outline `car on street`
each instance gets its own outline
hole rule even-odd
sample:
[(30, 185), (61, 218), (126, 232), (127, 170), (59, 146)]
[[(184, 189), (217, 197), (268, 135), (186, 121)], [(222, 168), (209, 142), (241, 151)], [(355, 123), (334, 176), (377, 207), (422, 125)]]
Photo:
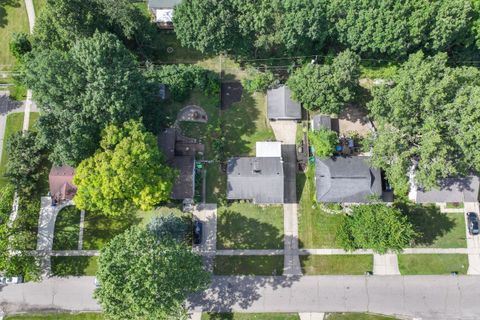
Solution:
[(478, 235), (479, 233), (479, 229), (478, 218), (477, 214), (473, 212), (468, 212), (470, 213), (467, 213), (468, 224), (468, 228), (470, 235)]
[(0, 276), (0, 284), (18, 284), (23, 283), (23, 279), (21, 276), (13, 277), (8, 277)]
[(196, 220), (194, 221), (193, 232), (193, 241), (195, 245), (198, 245), (202, 243), (203, 224), (201, 221)]

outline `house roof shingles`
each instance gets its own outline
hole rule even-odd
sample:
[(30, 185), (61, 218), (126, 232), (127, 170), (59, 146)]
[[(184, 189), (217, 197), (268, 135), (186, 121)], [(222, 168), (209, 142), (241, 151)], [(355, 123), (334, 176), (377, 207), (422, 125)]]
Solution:
[(284, 178), (283, 163), (281, 157), (237, 157), (229, 160), (227, 166), (227, 198), (231, 200), (237, 200), (242, 199), (251, 200), (259, 204), (271, 204), (284, 202)]
[(75, 169), (72, 167), (64, 165), (65, 166), (53, 166), (50, 171), (49, 176), (49, 183), (50, 193), (53, 198), (58, 201), (71, 200), (73, 199), (77, 191), (76, 187), (73, 183), (73, 178), (75, 174)]
[(373, 195), (382, 196), (381, 175), (378, 169), (371, 168), (368, 162), (369, 157), (358, 156), (345, 158), (341, 157), (324, 159), (316, 159), (316, 193), (317, 201), (322, 202), (351, 203), (363, 203), (368, 201), (368, 196)]
[(427, 191), (421, 189), (417, 190), (416, 197), (416, 203), (461, 202), (477, 202), (480, 188), (480, 180), (478, 176), (468, 176), (470, 177), (458, 178), (451, 178), (443, 179), (440, 184), (440, 188)]
[(301, 120), (301, 107), (300, 103), (296, 102), (291, 99), (291, 93), (290, 89), (286, 86), (281, 86), (274, 89), (269, 89), (267, 92), (267, 111), (269, 119), (288, 120)]

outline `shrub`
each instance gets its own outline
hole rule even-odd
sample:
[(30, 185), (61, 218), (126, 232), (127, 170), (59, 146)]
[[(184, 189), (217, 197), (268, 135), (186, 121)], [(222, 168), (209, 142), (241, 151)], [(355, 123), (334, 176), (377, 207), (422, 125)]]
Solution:
[(329, 157), (333, 155), (335, 149), (335, 145), (339, 143), (337, 133), (328, 129), (322, 129), (318, 131), (309, 132), (310, 145), (312, 145), (314, 149), (314, 154), (321, 158), (325, 158)]

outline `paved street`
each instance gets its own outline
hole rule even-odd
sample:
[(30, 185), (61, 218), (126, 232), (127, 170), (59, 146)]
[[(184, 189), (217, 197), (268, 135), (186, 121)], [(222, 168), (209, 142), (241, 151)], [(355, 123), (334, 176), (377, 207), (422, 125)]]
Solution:
[[(424, 320), (460, 319), (464, 320), (479, 319), (480, 305), (477, 300), (480, 295), (480, 276), (474, 276), (334, 276), (304, 276), (302, 277), (215, 277), (210, 289), (204, 295), (199, 295), (191, 299), (191, 307), (196, 311), (203, 310), (253, 312), (367, 312), (414, 317), (420, 317)], [(71, 277), (69, 278), (51, 278), (39, 283), (29, 283), (4, 287), (0, 289), (0, 304), (4, 313), (54, 309), (77, 311), (97, 311), (101, 309), (92, 297), (95, 286), (93, 277)]]

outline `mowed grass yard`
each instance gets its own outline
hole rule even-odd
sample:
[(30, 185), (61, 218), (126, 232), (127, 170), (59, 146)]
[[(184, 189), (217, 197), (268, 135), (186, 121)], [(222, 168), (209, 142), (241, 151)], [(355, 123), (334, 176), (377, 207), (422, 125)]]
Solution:
[(362, 275), (369, 271), (373, 271), (373, 255), (308, 255), (306, 256), (300, 256), (300, 260), (302, 271), (304, 275)]
[(28, 19), (25, 5), (23, 0), (11, 0), (7, 1), (0, 1), (0, 70), (10, 69), (16, 63), (16, 59), (11, 55), (9, 48), (10, 41), (13, 33), (23, 32), (28, 33), (29, 29)]
[(342, 220), (341, 214), (332, 214), (324, 212), (314, 201), (315, 197), (315, 187), (313, 177), (314, 171), (314, 167), (310, 166), (306, 174), (297, 174), (297, 196), (299, 199), (299, 246), (302, 248), (338, 248), (336, 241), (336, 231)]
[(456, 272), (459, 274), (466, 274), (468, 270), (468, 255), (464, 254), (399, 254), (398, 258), (400, 273), (403, 275), (436, 275), (449, 274), (452, 272)]
[(201, 319), (204, 320), (300, 320), (298, 313), (203, 313)]
[(30, 314), (20, 315), (8, 316), (4, 319), (11, 320), (31, 320), (29, 319), (38, 320), (95, 320), (102, 320), (106, 318), (100, 313), (75, 313), (77, 314), (71, 313), (45, 313), (41, 314)]
[(71, 276), (95, 276), (97, 269), (97, 265), (98, 257), (92, 256), (55, 256), (51, 258), (51, 262), (52, 274), (56, 276), (62, 277)]
[(284, 234), (283, 227), (283, 206), (260, 206), (249, 203), (241, 202), (237, 202), (224, 207), (219, 208), (217, 212), (217, 249), (283, 249)]
[(270, 276), (277, 276), (283, 274), (284, 259), (284, 255), (274, 256), (219, 256), (218, 254), (215, 258), (214, 273), (216, 275), (247, 275)]
[(53, 243), (53, 250), (77, 250), (78, 248), (79, 233), (80, 227), (80, 218), (81, 212), (74, 206), (69, 206), (62, 209), (58, 214), (55, 223)]

